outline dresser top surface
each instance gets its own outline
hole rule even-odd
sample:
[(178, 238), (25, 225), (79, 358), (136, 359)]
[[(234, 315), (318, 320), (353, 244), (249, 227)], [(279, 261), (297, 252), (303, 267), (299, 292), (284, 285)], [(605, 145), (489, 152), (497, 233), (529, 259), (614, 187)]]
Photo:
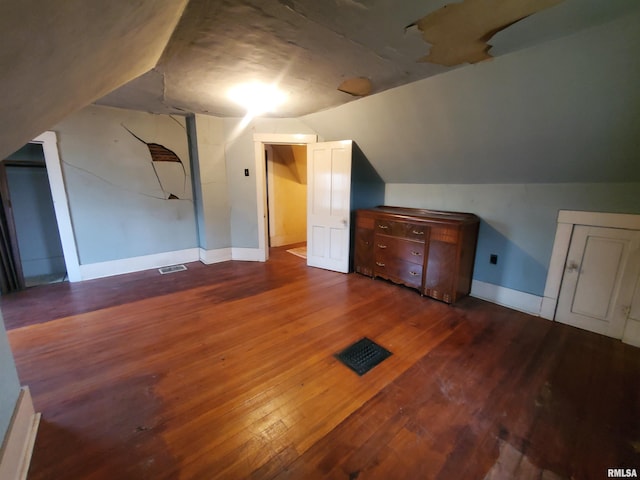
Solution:
[(404, 217), (408, 220), (422, 220), (434, 222), (453, 223), (475, 223), (479, 222), (479, 217), (471, 213), (456, 212), (442, 211), (404, 207), (388, 206), (385, 205), (370, 209), (364, 209), (359, 211), (398, 217)]

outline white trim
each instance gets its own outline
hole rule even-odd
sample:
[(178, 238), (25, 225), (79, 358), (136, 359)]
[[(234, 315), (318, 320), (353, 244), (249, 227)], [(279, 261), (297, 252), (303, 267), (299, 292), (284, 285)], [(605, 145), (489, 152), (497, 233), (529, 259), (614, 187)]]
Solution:
[(561, 284), (574, 226), (578, 225), (635, 230), (640, 230), (640, 215), (594, 212), (560, 210), (557, 219), (557, 228), (544, 291), (544, 300), (542, 306), (541, 317), (554, 321)]
[(563, 223), (575, 225), (581, 225), (636, 230), (640, 230), (640, 215), (594, 212), (576, 211), (560, 210), (558, 216), (558, 223)]
[(57, 145), (57, 137), (55, 132), (51, 131), (47, 131), (32, 140), (30, 143), (37, 143), (42, 145), (55, 213), (69, 281), (73, 282), (82, 280), (80, 273), (78, 254), (71, 219), (66, 190)]
[(202, 248), (199, 249), (199, 258), (202, 263), (207, 264), (211, 264), (223, 262), (232, 260), (232, 247), (227, 247), (229, 248), (224, 248), (212, 250), (206, 250)]
[(640, 348), (640, 321), (638, 321), (629, 317), (626, 322), (625, 328), (622, 339), (623, 342)]
[(241, 261), (263, 261), (263, 252), (260, 251), (260, 249), (250, 248), (240, 248), (232, 247), (232, 260)]
[(257, 214), (258, 236), (258, 257), (255, 261), (266, 261), (268, 258), (268, 229), (266, 223), (268, 220), (267, 216), (266, 179), (266, 170), (264, 150), (264, 144), (304, 144), (315, 143), (319, 140), (316, 134), (279, 134), (253, 133), (254, 145), (254, 149), (256, 181)]
[(266, 173), (266, 189), (265, 193), (266, 197), (266, 203), (269, 207), (269, 211), (267, 215), (266, 222), (268, 225), (268, 231), (267, 235), (269, 235), (268, 241), (270, 246), (279, 246), (273, 243), (272, 236), (277, 229), (275, 225), (274, 205), (275, 189), (274, 167), (273, 150), (271, 143), (264, 146), (267, 164)]
[(87, 280), (135, 272), (183, 263), (195, 262), (200, 260), (200, 248), (191, 248), (182, 250), (129, 258), (103, 262), (81, 265), (80, 268), (82, 280)]
[(0, 480), (26, 480), (41, 414), (35, 412), (32, 400), (28, 387), (22, 387), (14, 411), (0, 454)]
[(542, 301), (542, 297), (496, 285), (476, 280), (473, 280), (470, 295), (493, 303), (536, 316), (540, 315)]
[(553, 299), (557, 299), (562, 277), (571, 239), (573, 229), (573, 225), (563, 223), (559, 223), (557, 227), (553, 248), (544, 291), (544, 296)]
[(543, 318), (549, 320), (554, 320), (555, 316), (555, 312), (557, 304), (557, 298), (543, 297), (541, 306), (540, 315)]
[(303, 144), (314, 143), (318, 142), (316, 134), (281, 134), (259, 133), (254, 133), (253, 136), (254, 141), (270, 144)]

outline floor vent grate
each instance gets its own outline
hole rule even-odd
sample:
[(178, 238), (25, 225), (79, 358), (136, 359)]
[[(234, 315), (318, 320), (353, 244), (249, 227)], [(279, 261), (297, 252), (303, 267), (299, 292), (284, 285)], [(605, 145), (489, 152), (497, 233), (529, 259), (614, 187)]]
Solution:
[(338, 359), (338, 360), (361, 376), (393, 354), (366, 337), (360, 340), (334, 356)]
[(158, 270), (162, 275), (166, 274), (187, 270), (186, 266), (182, 264), (178, 265), (175, 265), (163, 267), (159, 268)]

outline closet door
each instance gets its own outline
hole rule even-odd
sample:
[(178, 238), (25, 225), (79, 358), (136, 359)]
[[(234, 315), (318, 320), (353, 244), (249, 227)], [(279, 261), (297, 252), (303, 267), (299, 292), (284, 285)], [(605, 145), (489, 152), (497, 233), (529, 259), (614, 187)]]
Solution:
[(640, 246), (640, 232), (631, 230), (585, 226), (574, 226), (574, 228), (560, 291), (555, 319), (560, 322), (612, 337), (620, 339), (631, 310), (632, 298), (640, 267), (637, 253)]

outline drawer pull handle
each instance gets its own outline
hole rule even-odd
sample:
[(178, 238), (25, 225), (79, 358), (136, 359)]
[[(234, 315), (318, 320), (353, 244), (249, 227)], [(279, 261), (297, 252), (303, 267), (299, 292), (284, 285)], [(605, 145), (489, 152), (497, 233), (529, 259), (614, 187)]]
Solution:
[(418, 235), (424, 235), (424, 231), (412, 230), (412, 233)]
[(380, 225), (379, 223), (378, 227), (381, 229), (388, 229), (388, 226), (386, 225)]
[(381, 262), (376, 262), (376, 265), (380, 267), (385, 267), (385, 264)]
[(414, 256), (421, 256), (421, 252), (416, 251), (412, 251), (411, 254)]
[(386, 249), (388, 247), (385, 245), (381, 244), (377, 244), (378, 247), (382, 249)]
[(416, 276), (420, 274), (418, 272), (410, 271), (409, 274), (413, 276)]

